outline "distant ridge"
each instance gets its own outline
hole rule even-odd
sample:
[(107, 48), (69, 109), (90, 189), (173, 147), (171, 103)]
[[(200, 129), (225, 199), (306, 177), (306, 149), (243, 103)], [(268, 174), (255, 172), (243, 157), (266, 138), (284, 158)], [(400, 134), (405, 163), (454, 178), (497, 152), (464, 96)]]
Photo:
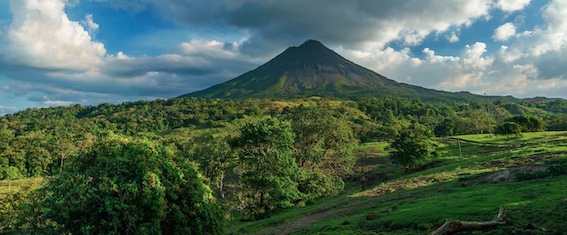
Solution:
[(298, 47), (290, 47), (276, 57), (255, 69), (228, 81), (203, 90), (183, 95), (180, 97), (201, 97), (234, 99), (253, 98), (276, 98), (283, 99), (314, 96), (353, 99), (365, 97), (384, 97), (388, 96), (410, 98), (419, 98), (424, 100), (453, 101), (468, 101), (474, 99), (484, 99), (497, 98), (476, 95), (466, 92), (450, 93), (397, 82), (352, 62), (315, 40), (308, 40)]

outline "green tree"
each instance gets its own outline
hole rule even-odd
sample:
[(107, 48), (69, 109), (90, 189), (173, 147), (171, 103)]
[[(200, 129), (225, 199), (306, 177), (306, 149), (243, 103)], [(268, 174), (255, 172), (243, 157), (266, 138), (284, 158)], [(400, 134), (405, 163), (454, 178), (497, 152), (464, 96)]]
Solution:
[(455, 127), (455, 123), (454, 119), (449, 118), (445, 118), (438, 126), (436, 126), (434, 131), (436, 136), (452, 136), (454, 135)]
[[(223, 230), (223, 215), (203, 177), (199, 174), (197, 168), (187, 161), (176, 160), (171, 150), (167, 148), (146, 140), (133, 140), (118, 136), (112, 135), (99, 141), (89, 150), (69, 159), (68, 164), (64, 165), (63, 172), (50, 179), (46, 186), (38, 192), (46, 198), (39, 203), (37, 221), (31, 224), (48, 226), (40, 229), (58, 234), (212, 234), (220, 234)], [(57, 226), (49, 226), (54, 222)]]
[(358, 141), (355, 137), (353, 131), (348, 122), (342, 116), (338, 117), (330, 110), (317, 107), (308, 107), (300, 106), (292, 110), (288, 118), (291, 122), (292, 127), (296, 137), (294, 147), (294, 157), (300, 167), (321, 168), (328, 170), (334, 173), (339, 172), (350, 171), (356, 160), (354, 151), (358, 145)]
[(241, 135), (231, 140), (231, 145), (239, 150), (240, 174), (239, 192), (237, 196), (240, 208), (254, 216), (269, 212), (277, 208), (284, 208), (292, 206), (303, 197), (298, 189), (297, 181), (301, 176), (301, 172), (292, 155), (294, 140), (294, 135), (289, 122), (281, 122), (277, 119), (273, 117), (267, 117), (255, 123), (247, 123), (241, 129)]
[(495, 133), (496, 135), (515, 136), (520, 136), (522, 132), (522, 127), (518, 124), (514, 122), (505, 122), (500, 125), (496, 127)]
[(407, 171), (411, 170), (428, 162), (433, 157), (437, 155), (436, 149), (437, 145), (433, 139), (433, 135), (430, 129), (418, 123), (414, 123), (402, 130), (394, 139), (390, 144), (389, 148), (391, 157), (395, 163), (403, 167)]
[(544, 131), (545, 129), (545, 123), (540, 119), (536, 117), (527, 116), (521, 115), (517, 116), (516, 116), (506, 119), (505, 122), (513, 122), (517, 124), (521, 127), (521, 131), (524, 132), (535, 132)]
[(200, 137), (196, 143), (195, 149), (193, 153), (194, 157), (198, 163), (201, 171), (207, 178), (211, 180), (211, 184), (215, 185), (221, 198), (225, 198), (224, 188), (223, 190), (226, 171), (234, 167), (236, 159), (236, 156), (230, 147), (226, 138), (224, 137), (214, 137), (211, 135), (206, 135)]

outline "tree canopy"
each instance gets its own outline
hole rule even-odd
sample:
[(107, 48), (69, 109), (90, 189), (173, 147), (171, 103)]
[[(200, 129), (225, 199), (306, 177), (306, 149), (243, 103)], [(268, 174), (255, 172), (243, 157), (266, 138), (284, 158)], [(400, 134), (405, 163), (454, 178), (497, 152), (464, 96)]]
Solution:
[(396, 136), (394, 138), (393, 142), (391, 142), (389, 147), (391, 156), (394, 162), (395, 163), (401, 166), (407, 171), (411, 170), (428, 162), (433, 157), (437, 155), (436, 148), (436, 144), (432, 137), (433, 137), (431, 130), (425, 126), (418, 123), (414, 123), (404, 129)]
[(295, 202), (302, 198), (297, 183), (301, 176), (301, 172), (292, 155), (294, 140), (294, 135), (289, 122), (282, 122), (275, 118), (271, 117), (267, 117), (255, 123), (247, 123), (242, 127), (240, 136), (236, 137), (231, 141), (233, 147), (238, 148), (241, 165), (239, 169), (240, 171), (240, 191), (238, 198), (242, 209), (254, 215), (263, 214), (277, 208), (284, 208), (293, 206)]
[(40, 229), (58, 234), (64, 233), (81, 234), (222, 234), (224, 215), (207, 185), (207, 180), (201, 176), (194, 165), (182, 159), (177, 159), (169, 148), (146, 140), (133, 140), (119, 135), (112, 135), (99, 141), (90, 149), (71, 159), (61, 173), (50, 179), (46, 186), (38, 192), (46, 197), (37, 204), (40, 223), (46, 226)]

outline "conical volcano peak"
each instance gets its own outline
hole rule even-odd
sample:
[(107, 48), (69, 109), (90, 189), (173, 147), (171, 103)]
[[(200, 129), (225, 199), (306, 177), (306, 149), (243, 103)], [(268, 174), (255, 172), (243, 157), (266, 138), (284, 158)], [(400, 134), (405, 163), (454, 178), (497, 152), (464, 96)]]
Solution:
[(310, 39), (309, 39), (301, 45), (300, 44), (299, 48), (326, 48), (322, 43), (316, 40)]
[(327, 64), (327, 66), (334, 67), (338, 65), (334, 63), (346, 62), (346, 60), (338, 54), (332, 50), (328, 48), (320, 42), (312, 39), (306, 41), (298, 47), (291, 47), (278, 56), (272, 61), (269, 63), (275, 63), (277, 60), (278, 65), (287, 64), (313, 63), (320, 64)]
[(437, 95), (436, 91), (414, 86), (398, 83), (352, 62), (341, 56), (318, 41), (310, 39), (306, 41), (298, 47), (294, 46), (288, 48), (283, 52), (266, 63), (253, 70), (243, 74), (238, 77), (221, 84), (216, 85), (207, 89), (185, 95), (190, 96), (224, 98), (252, 98), (257, 97), (268, 98), (289, 98), (311, 96), (320, 96), (340, 98), (351, 98), (365, 96), (387, 96), (392, 95), (414, 97), (418, 93), (432, 97)]
[(332, 50), (328, 48), (320, 42), (312, 39), (310, 39), (305, 42), (298, 47), (292, 47), (295, 51), (309, 53), (322, 54), (326, 54), (332, 51)]

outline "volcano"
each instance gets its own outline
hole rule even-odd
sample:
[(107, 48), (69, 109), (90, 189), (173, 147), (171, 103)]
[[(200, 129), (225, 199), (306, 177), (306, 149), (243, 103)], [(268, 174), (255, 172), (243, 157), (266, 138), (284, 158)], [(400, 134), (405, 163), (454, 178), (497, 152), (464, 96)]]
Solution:
[(356, 99), (364, 97), (391, 97), (418, 98), (426, 100), (447, 100), (462, 101), (481, 98), (483, 97), (466, 92), (450, 93), (397, 82), (352, 62), (315, 40), (308, 40), (298, 47), (290, 47), (268, 62), (255, 69), (228, 81), (203, 90), (183, 95), (180, 97), (200, 97), (233, 99), (254, 98), (268, 98), (285, 99), (316, 96), (344, 99)]

